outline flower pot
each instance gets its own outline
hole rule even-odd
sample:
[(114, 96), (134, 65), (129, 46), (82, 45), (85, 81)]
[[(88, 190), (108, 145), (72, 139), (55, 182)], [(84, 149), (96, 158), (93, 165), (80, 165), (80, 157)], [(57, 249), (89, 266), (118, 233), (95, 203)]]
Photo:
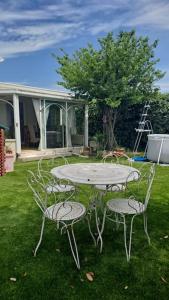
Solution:
[(116, 148), (114, 152), (116, 152), (124, 154), (125, 153), (125, 149), (123, 148)]
[(84, 147), (83, 150), (83, 155), (85, 156), (89, 156), (90, 154), (90, 147)]

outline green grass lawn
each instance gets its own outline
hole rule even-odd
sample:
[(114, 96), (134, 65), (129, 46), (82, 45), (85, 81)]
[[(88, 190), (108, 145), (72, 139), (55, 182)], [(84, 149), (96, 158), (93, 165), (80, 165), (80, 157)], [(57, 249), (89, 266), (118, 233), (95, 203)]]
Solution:
[[(85, 222), (81, 222), (75, 225), (75, 232), (77, 240), (81, 265), (81, 271), (77, 270), (70, 251), (66, 234), (62, 236), (56, 231), (54, 223), (47, 221), (43, 240), (36, 257), (33, 257), (32, 251), (35, 247), (39, 237), (41, 222), (41, 212), (32, 198), (32, 194), (26, 184), (27, 170), (36, 170), (37, 162), (15, 163), (15, 171), (0, 178), (0, 296), (0, 300), (55, 299), (60, 300), (65, 299), (90, 300), (111, 299), (115, 300), (128, 299), (153, 299), (164, 300), (169, 299), (169, 167), (157, 167), (152, 193), (148, 209), (148, 227), (152, 246), (148, 246), (146, 236), (144, 235), (142, 217), (137, 217), (134, 224), (134, 229), (131, 259), (127, 264), (123, 241), (123, 227), (114, 232), (112, 223), (107, 223), (103, 237), (104, 243), (103, 253), (99, 255), (99, 250), (94, 247)], [(86, 272), (94, 272), (94, 282), (89, 282), (86, 277)], [(70, 158), (68, 162), (79, 162), (80, 158)], [(86, 205), (88, 200), (84, 197), (81, 201)], [(16, 281), (11, 281), (10, 278), (16, 278)]]

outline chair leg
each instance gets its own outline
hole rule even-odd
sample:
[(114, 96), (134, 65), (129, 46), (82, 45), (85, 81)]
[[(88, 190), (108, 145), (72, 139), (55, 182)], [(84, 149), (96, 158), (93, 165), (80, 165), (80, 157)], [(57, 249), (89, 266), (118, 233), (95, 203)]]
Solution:
[[(80, 264), (78, 252), (77, 245), (74, 233), (73, 226), (73, 225), (70, 226), (66, 228), (67, 233), (70, 246), (73, 257), (75, 262), (78, 269), (80, 269)], [(68, 228), (71, 227), (71, 230)]]
[(126, 254), (127, 262), (128, 260), (128, 251), (127, 242), (127, 238), (126, 234), (127, 232), (127, 228), (126, 223), (125, 216), (123, 216), (124, 231), (124, 241)]
[(101, 231), (101, 235), (103, 233), (105, 225), (106, 213), (107, 213), (107, 209), (106, 206), (103, 213), (103, 217)]
[(144, 230), (148, 240), (148, 244), (150, 245), (151, 244), (150, 237), (148, 233), (147, 224), (147, 217), (146, 213), (143, 214), (144, 226)]
[(120, 225), (119, 220), (119, 216), (116, 212), (115, 214), (116, 226), (116, 230), (118, 230)]
[(127, 262), (131, 261), (130, 260), (131, 250), (132, 237), (133, 229), (133, 222), (136, 215), (133, 216), (131, 220), (130, 227), (129, 243), (127, 243), (127, 227), (126, 222), (125, 215), (123, 216), (124, 232), (124, 241), (126, 254)]
[(42, 219), (42, 223), (41, 228), (40, 237), (37, 245), (34, 252), (34, 256), (36, 256), (37, 251), (42, 241), (43, 234), (45, 222), (45, 216), (43, 215)]
[[(100, 231), (99, 224), (99, 220), (97, 210), (97, 208), (95, 208), (95, 219), (98, 236), (97, 241), (97, 245), (100, 240), (100, 254), (102, 251), (103, 244), (102, 235), (102, 227)], [(103, 222), (102, 223), (103, 225)]]
[(103, 246), (103, 242), (102, 235), (104, 230), (105, 224), (105, 222), (107, 210), (106, 206), (103, 213), (103, 218), (102, 222), (101, 231), (100, 229), (98, 233), (99, 233), (97, 240), (97, 245), (100, 239), (101, 244), (100, 247), (100, 254), (102, 251)]
[(136, 215), (134, 215), (131, 220), (130, 227), (130, 236), (129, 241), (128, 256), (128, 261), (130, 261), (131, 246), (132, 239), (133, 227), (133, 223), (135, 216)]
[(90, 221), (90, 217), (88, 216), (87, 215), (87, 220), (88, 224), (89, 232), (93, 240), (95, 247), (96, 245), (96, 240), (93, 233), (91, 229)]

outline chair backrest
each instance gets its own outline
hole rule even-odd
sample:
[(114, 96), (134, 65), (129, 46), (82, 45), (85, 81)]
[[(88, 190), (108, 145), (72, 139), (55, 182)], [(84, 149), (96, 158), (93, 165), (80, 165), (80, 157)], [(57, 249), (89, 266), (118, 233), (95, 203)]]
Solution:
[(102, 160), (102, 164), (103, 163), (109, 162), (118, 164), (118, 159), (116, 155), (111, 153), (108, 154), (103, 156)]
[(132, 160), (127, 154), (123, 153), (117, 153), (119, 152), (116, 153), (118, 164), (124, 164), (122, 165), (126, 164), (130, 166), (132, 166)]
[(108, 162), (108, 160), (112, 162), (113, 163), (122, 164), (126, 164), (127, 161), (127, 165), (133, 166), (132, 165), (132, 160), (127, 154), (123, 153), (120, 153), (111, 151), (107, 154), (103, 155), (102, 163), (103, 162)]
[(37, 167), (39, 175), (42, 171), (46, 171), (50, 172), (51, 169), (55, 167), (57, 167), (61, 165), (68, 164), (68, 162), (67, 158), (63, 156), (59, 157), (57, 157), (55, 156), (48, 160), (44, 160), (42, 157), (38, 162), (38, 166)]
[(137, 193), (138, 195), (139, 188), (139, 184), (141, 175), (139, 171), (135, 170), (134, 170), (130, 172), (126, 179), (125, 187), (124, 192), (125, 190), (125, 197), (127, 197), (127, 196), (132, 194), (132, 195), (136, 197)]
[(52, 158), (48, 160), (48, 166), (52, 168), (55, 167), (59, 167), (57, 166), (64, 165), (69, 164), (69, 163), (66, 157), (64, 156), (58, 156), (60, 157), (56, 156), (53, 156)]
[[(37, 173), (33, 173), (32, 171), (28, 171), (27, 183), (31, 190), (32, 190), (34, 199), (37, 204), (43, 213), (45, 213), (48, 207), (48, 206), (60, 203), (64, 203), (68, 201), (74, 197), (75, 195), (75, 189), (63, 192), (60, 192), (61, 186), (63, 186), (63, 182), (59, 182), (61, 181), (57, 180), (57, 183), (54, 177), (49, 173), (46, 171), (41, 171), (40, 175)], [(55, 188), (50, 190), (49, 194), (48, 189), (49, 185), (51, 188), (52, 186)], [(58, 191), (55, 190), (58, 188)]]
[(29, 124), (28, 128), (29, 126), (30, 137), (30, 141), (31, 143), (35, 143), (39, 142), (40, 138), (36, 137), (35, 133), (35, 129), (33, 125), (34, 124)]
[(152, 186), (155, 174), (155, 169), (156, 165), (155, 163), (150, 167), (150, 171), (149, 174), (147, 178), (147, 191), (144, 204), (145, 206), (146, 209), (150, 198)]
[(44, 186), (46, 180), (47, 181), (48, 181), (47, 178), (43, 178), (43, 180), (41, 175), (40, 177), (38, 173), (36, 174), (29, 170), (28, 169), (28, 174), (27, 181), (28, 185), (33, 193), (33, 197), (35, 201), (43, 213), (45, 213), (46, 209), (47, 209), (48, 201), (49, 196)]
[(151, 164), (151, 165), (147, 170), (147, 165), (146, 168), (141, 168), (141, 169), (137, 171), (132, 171), (128, 176), (126, 182), (126, 187), (125, 194), (128, 195), (128, 194), (133, 196), (130, 197), (133, 199), (139, 199), (139, 201), (143, 200), (145, 209), (146, 209), (149, 201), (151, 192), (152, 184), (154, 179), (155, 173), (155, 164)]

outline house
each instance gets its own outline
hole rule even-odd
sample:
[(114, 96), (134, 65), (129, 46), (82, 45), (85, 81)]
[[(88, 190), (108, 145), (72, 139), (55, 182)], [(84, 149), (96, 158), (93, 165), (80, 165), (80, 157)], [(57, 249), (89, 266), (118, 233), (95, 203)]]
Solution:
[(19, 157), (24, 149), (35, 149), (40, 151), (42, 150), (64, 148), (71, 149), (75, 147), (88, 146), (88, 106), (84, 100), (76, 99), (69, 93), (46, 89), (8, 83), (0, 83), (0, 122), (9, 128), (7, 135), (9, 139), (15, 139), (16, 145), (16, 153)]

